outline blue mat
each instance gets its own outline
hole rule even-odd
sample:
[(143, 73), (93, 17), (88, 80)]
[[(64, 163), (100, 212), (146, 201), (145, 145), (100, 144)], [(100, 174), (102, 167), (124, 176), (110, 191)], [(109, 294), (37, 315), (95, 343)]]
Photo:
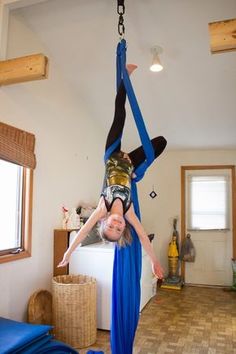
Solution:
[[(37, 351), (33, 351), (29, 352), (31, 354), (43, 354), (47, 353), (60, 354), (66, 354), (64, 353), (73, 354), (77, 354), (79, 353), (68, 345), (66, 345), (66, 344), (56, 340), (51, 340), (51, 341), (41, 348), (40, 347)], [(24, 354), (26, 353), (27, 352), (24, 352)], [(23, 354), (23, 352), (21, 353)]]
[(15, 353), (26, 345), (26, 344), (35, 342), (36, 340), (40, 340), (43, 336), (47, 335), (52, 328), (51, 326), (43, 325), (34, 325), (15, 321), (3, 318), (0, 317), (0, 340), (1, 346), (0, 353), (12, 353), (14, 349)]
[(78, 354), (78, 352), (69, 346), (61, 342), (52, 339), (52, 336), (48, 333), (52, 328), (51, 326), (43, 325), (35, 325), (11, 320), (0, 317), (0, 354), (42, 354), (46, 353), (63, 354), (63, 353)]
[(34, 349), (34, 353), (35, 352), (50, 342), (52, 338), (53, 337), (47, 334), (37, 339), (26, 344), (18, 350), (14, 351), (17, 353), (15, 354), (31, 354)]

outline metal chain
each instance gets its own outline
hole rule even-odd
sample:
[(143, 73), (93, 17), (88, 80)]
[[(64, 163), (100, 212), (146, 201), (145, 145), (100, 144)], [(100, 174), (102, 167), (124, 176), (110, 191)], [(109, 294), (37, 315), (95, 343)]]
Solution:
[(118, 32), (121, 37), (124, 37), (125, 31), (124, 20), (123, 16), (125, 13), (125, 9), (124, 0), (122, 1), (123, 0), (118, 0), (117, 7), (117, 12), (119, 16), (118, 25)]

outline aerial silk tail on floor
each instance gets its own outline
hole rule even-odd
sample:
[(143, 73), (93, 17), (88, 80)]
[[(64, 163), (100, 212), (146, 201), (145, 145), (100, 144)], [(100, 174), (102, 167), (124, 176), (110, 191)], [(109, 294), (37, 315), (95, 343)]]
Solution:
[[(135, 334), (139, 319), (140, 297), (141, 259), (142, 261), (141, 246), (138, 237), (133, 229), (131, 231), (133, 240), (131, 245), (121, 248), (116, 245), (113, 270), (112, 307), (111, 338), (111, 344), (112, 354), (132, 354), (133, 350), (133, 345)], [(122, 79), (123, 79), (127, 94), (133, 114), (135, 122), (146, 156), (146, 160), (134, 171), (137, 177), (132, 181), (131, 191), (133, 204), (136, 213), (140, 219), (140, 214), (136, 184), (144, 175), (147, 168), (154, 161), (154, 153), (151, 141), (146, 130), (144, 122), (126, 68), (126, 44), (125, 40), (121, 40), (117, 47), (117, 90)], [(105, 154), (105, 161), (108, 159), (121, 140), (121, 136), (113, 145), (109, 147)]]

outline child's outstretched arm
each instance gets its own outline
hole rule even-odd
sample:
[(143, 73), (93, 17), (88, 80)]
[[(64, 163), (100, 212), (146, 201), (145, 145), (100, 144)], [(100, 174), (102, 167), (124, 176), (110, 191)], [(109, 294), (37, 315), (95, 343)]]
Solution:
[(134, 210), (133, 205), (131, 205), (131, 206), (125, 215), (125, 216), (127, 220), (135, 230), (139, 238), (142, 245), (150, 258), (150, 259), (152, 263), (152, 268), (153, 272), (157, 278), (162, 279), (163, 277), (163, 270), (155, 255), (153, 248), (145, 230), (144, 229)]
[(66, 266), (69, 262), (72, 253), (76, 248), (86, 237), (91, 230), (97, 222), (105, 216), (107, 212), (105, 205), (104, 199), (105, 198), (101, 197), (98, 205), (94, 212), (91, 215), (87, 221), (78, 232), (75, 237), (73, 241), (65, 253), (62, 260), (58, 265), (58, 267), (62, 267)]

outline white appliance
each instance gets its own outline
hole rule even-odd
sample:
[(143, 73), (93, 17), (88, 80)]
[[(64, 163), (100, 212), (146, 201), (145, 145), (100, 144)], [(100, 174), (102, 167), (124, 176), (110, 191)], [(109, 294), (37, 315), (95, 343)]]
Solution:
[[(114, 252), (114, 243), (105, 243), (101, 242), (86, 246), (76, 248), (71, 257), (69, 268), (69, 274), (82, 274), (94, 277), (97, 281), (97, 328), (101, 329), (110, 330), (111, 297), (112, 287), (112, 276)], [(146, 304), (156, 292), (156, 280), (153, 276), (149, 259), (146, 253), (143, 251), (142, 260), (141, 293), (141, 297), (140, 312)], [(76, 232), (71, 232), (70, 237), (70, 242), (72, 242)]]

